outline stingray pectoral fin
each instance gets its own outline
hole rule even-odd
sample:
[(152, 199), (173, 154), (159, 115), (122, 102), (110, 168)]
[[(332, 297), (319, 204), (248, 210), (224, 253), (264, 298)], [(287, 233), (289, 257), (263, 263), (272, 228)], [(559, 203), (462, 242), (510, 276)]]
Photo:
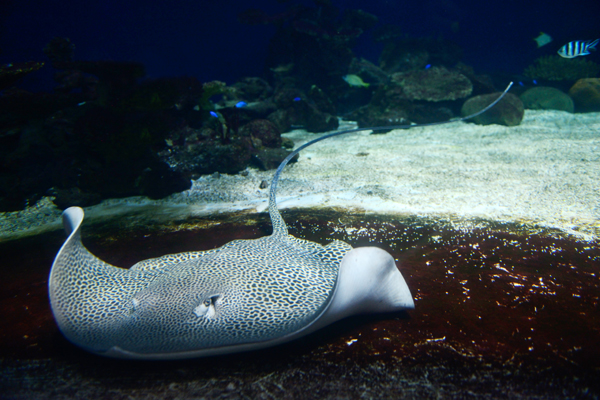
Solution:
[(66, 231), (69, 236), (59, 251), (53, 263), (49, 278), (49, 293), (51, 308), (56, 321), (63, 334), (72, 342), (91, 351), (102, 351), (111, 347), (111, 328), (118, 320), (123, 318), (125, 304), (123, 300), (131, 291), (126, 283), (127, 271), (104, 262), (93, 255), (83, 246), (80, 236), (80, 228), (85, 215), (80, 207), (71, 207), (63, 212), (63, 223)]
[(62, 216), (63, 220), (63, 225), (66, 232), (70, 239), (72, 235), (75, 231), (78, 231), (84, 218), (84, 212), (82, 208), (78, 207), (70, 207), (64, 211)]
[(352, 250), (345, 255), (341, 264), (336, 288), (331, 303), (318, 322), (319, 327), (326, 325), (348, 316), (359, 314), (391, 312), (414, 308), (414, 302), (409, 289), (392, 256), (384, 250), (374, 247), (360, 247)]

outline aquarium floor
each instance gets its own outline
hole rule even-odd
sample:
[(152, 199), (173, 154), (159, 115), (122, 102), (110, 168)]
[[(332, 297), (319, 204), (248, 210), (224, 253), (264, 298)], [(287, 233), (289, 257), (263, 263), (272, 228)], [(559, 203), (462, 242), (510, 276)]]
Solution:
[[(64, 233), (57, 231), (0, 244), (0, 399), (123, 399), (246, 398), (250, 399), (375, 398), (437, 399), (442, 398), (540, 398), (598, 398), (600, 394), (600, 245), (531, 226), (502, 224), (481, 220), (467, 224), (414, 217), (391, 217), (297, 210), (284, 213), (293, 235), (322, 243), (341, 238), (354, 246), (377, 245), (392, 253), (415, 298), (415, 310), (387, 315), (349, 318), (294, 342), (261, 351), (184, 361), (146, 362), (107, 359), (82, 351), (64, 339), (52, 318), (47, 296), (47, 279), (52, 260), (64, 240)], [(142, 259), (175, 252), (210, 249), (236, 238), (255, 238), (271, 233), (266, 214), (243, 214), (195, 219), (160, 226), (132, 227), (123, 219), (83, 226), (83, 243), (97, 256), (115, 265), (126, 267)]]

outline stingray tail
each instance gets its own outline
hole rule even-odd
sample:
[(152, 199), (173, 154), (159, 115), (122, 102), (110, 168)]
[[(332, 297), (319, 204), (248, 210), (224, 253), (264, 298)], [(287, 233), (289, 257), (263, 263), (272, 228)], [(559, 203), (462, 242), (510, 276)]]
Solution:
[(290, 160), (296, 156), (302, 150), (318, 142), (335, 136), (339, 136), (344, 134), (369, 130), (374, 131), (401, 129), (407, 129), (417, 127), (440, 125), (452, 122), (468, 120), (477, 116), (487, 111), (493, 107), (503, 98), (513, 85), (511, 81), (506, 88), (499, 96), (496, 100), (483, 109), (471, 115), (453, 120), (423, 124), (386, 126), (358, 128), (354, 129), (333, 132), (314, 139), (302, 145), (293, 151), (281, 162), (274, 175), (270, 189), (269, 198), (269, 212), (273, 227), (273, 235), (278, 236), (282, 236), (287, 235), (287, 227), (277, 207), (276, 194), (277, 184), (281, 173)]

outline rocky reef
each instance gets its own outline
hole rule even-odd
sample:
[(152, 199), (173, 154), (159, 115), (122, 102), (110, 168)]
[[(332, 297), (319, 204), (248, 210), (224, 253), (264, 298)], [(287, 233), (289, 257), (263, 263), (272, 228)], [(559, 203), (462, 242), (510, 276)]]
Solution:
[(390, 75), (387, 84), (380, 86), (369, 103), (350, 114), (350, 118), (357, 120), (360, 127), (395, 125), (413, 123), (425, 123), (445, 121), (455, 116), (458, 108), (464, 99), (471, 95), (473, 88), (472, 82), (457, 69), (448, 69), (443, 66), (405, 72), (397, 72)]
[[(191, 187), (191, 178), (216, 172), (237, 173), (252, 164), (260, 168), (273, 168), (290, 152), (282, 148), (281, 130), (266, 118), (276, 107), (259, 103), (255, 107), (240, 108), (247, 101), (262, 101), (271, 94), (268, 84), (260, 80), (247, 79), (230, 88), (220, 81), (202, 83), (195, 78), (184, 77), (144, 79), (144, 65), (134, 62), (98, 61), (73, 61), (74, 46), (66, 38), (54, 38), (44, 50), (55, 70), (54, 78), (57, 85), (53, 93), (32, 93), (11, 87), (21, 77), (42, 67), (43, 62), (4, 66), (0, 72), (0, 83), (9, 87), (0, 94), (0, 152), (3, 161), (0, 165), (0, 211), (17, 210), (34, 203), (43, 196), (52, 196), (56, 205), (60, 207), (75, 205), (88, 206), (106, 199), (141, 195), (151, 198), (161, 198)], [(216, 105), (213, 99), (224, 96), (227, 92), (228, 98), (245, 99), (242, 103)]]

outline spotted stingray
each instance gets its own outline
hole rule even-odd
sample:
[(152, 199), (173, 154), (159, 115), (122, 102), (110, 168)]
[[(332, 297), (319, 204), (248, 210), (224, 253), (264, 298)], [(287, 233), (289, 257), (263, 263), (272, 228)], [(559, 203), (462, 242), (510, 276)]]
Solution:
[[(287, 227), (277, 208), (276, 193), (278, 178), (290, 159), (303, 149), (326, 138), (364, 130), (386, 130), (411, 126), (364, 128), (329, 133), (300, 146), (283, 161), (275, 173), (270, 190), (268, 207), (273, 229), (272, 235), (252, 240), (235, 240), (213, 250), (172, 254), (139, 262), (127, 270), (106, 263), (91, 254), (82, 244), (80, 229), (85, 214), (80, 207), (69, 207), (63, 214), (64, 227), (69, 236), (55, 258), (49, 277), (49, 295), (53, 314), (62, 333), (73, 343), (88, 351), (109, 357), (143, 359), (178, 359), (230, 353), (264, 348), (295, 339), (353, 314), (389, 312), (415, 308), (408, 286), (390, 254), (375, 247), (352, 248), (349, 244), (337, 240), (325, 245), (297, 238), (288, 234)], [(460, 120), (471, 118), (494, 106), (509, 89), (510, 85), (499, 98), (483, 110)]]

